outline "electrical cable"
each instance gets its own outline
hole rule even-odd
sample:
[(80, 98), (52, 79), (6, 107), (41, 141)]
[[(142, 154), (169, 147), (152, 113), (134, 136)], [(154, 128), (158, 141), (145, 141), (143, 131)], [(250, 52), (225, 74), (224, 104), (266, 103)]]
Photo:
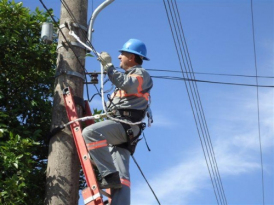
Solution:
[[(264, 189), (264, 176), (263, 159), (262, 149), (261, 140), (261, 136), (260, 119), (260, 110), (259, 93), (258, 86), (257, 87), (257, 112), (258, 130), (260, 150), (261, 169), (262, 185), (262, 192), (263, 204), (265, 204), (265, 199), (264, 194), (265, 196)], [(250, 1), (251, 5), (251, 11), (252, 29), (253, 43), (254, 61), (256, 76), (256, 84), (258, 85), (258, 80), (257, 75), (258, 77), (257, 59), (256, 51), (255, 36), (254, 16), (253, 7), (253, 2), (252, 0)]]
[[(201, 143), (204, 155), (213, 187), (217, 202), (219, 205), (219, 201), (226, 204), (226, 198), (224, 194), (223, 188), (218, 169), (217, 164), (210, 137), (208, 134), (208, 130), (204, 115), (203, 110), (196, 83), (192, 83), (189, 80), (188, 85), (185, 80), (185, 83), (188, 95), (196, 125), (198, 133)], [(176, 49), (179, 61), (183, 76), (185, 78), (185, 74), (187, 74), (187, 78), (193, 78), (191, 79), (195, 80), (193, 69), (191, 72), (192, 66), (185, 40), (182, 40), (182, 34), (184, 39), (185, 39), (183, 32), (182, 27), (183, 26), (179, 27), (178, 18), (180, 18), (177, 6), (177, 2), (175, 5), (177, 10), (174, 9), (174, 4), (172, 2), (173, 13), (169, 1), (168, 0), (169, 13), (165, 1), (163, 0), (168, 20), (173, 39)], [(176, 38), (175, 37), (171, 23), (170, 16), (171, 16), (172, 21), (176, 36)], [(176, 20), (176, 24), (174, 20), (173, 12)], [(176, 40), (177, 39), (179, 45), (177, 46)], [(183, 70), (182, 61), (184, 66), (185, 70)], [(191, 77), (188, 76), (189, 73), (192, 74)], [(200, 135), (203, 134), (203, 140)], [(208, 156), (209, 162), (208, 164), (207, 156)], [(200, 127), (197, 126), (199, 122)], [(199, 127), (201, 129), (201, 133), (200, 133)], [(178, 33), (180, 34), (180, 39), (178, 34)], [(185, 43), (185, 47), (184, 45), (183, 41)], [(181, 54), (180, 57), (179, 50)], [(196, 115), (194, 109), (195, 107)], [(205, 145), (204, 147), (203, 142)], [(181, 26), (181, 20), (180, 23)]]
[[(90, 47), (88, 47), (84, 44), (81, 45), (83, 45), (93, 52), (95, 54), (97, 58), (100, 58), (99, 53), (96, 52), (93, 46), (89, 40), (86, 32), (84, 32), (81, 28), (80, 30), (80, 34), (81, 32), (84, 37), (85, 37), (85, 41), (89, 44)], [(67, 11), (68, 13), (75, 23), (79, 24), (79, 23), (73, 14), (71, 10), (65, 0), (60, 0), (60, 1), (64, 7)], [(86, 84), (86, 90), (88, 101), (90, 101), (89, 97), (89, 93), (88, 84)], [(93, 1), (92, 3), (92, 11), (93, 9)], [(87, 83), (87, 78), (86, 81)]]
[[(71, 49), (79, 64), (82, 68), (85, 72), (86, 71), (85, 67), (84, 67), (79, 58), (76, 54), (72, 47), (70, 43), (67, 39), (62, 30), (59, 26), (55, 19), (54, 18), (49, 11), (49, 10), (44, 3), (43, 0), (39, 0), (42, 5), (46, 10), (47, 12), (50, 16), (54, 23), (56, 27), (62, 35), (70, 49)], [(89, 100), (89, 92), (87, 92), (87, 97)], [(84, 77), (85, 75), (85, 80), (87, 83), (87, 78), (85, 74)], [(88, 91), (88, 86), (86, 83), (86, 87)], [(70, 15), (71, 15), (67, 9), (66, 7), (66, 9)], [(75, 18), (74, 16), (73, 18)], [(61, 1), (62, 3), (62, 0)]]
[[(188, 96), (193, 114), (198, 133), (203, 151), (205, 159), (209, 173), (210, 177), (212, 183), (215, 196), (218, 204), (219, 204), (219, 193), (215, 185), (215, 178), (213, 178), (209, 164), (207, 158), (206, 151), (207, 151), (208, 154), (208, 150), (205, 150), (201, 136), (201, 134), (198, 125), (198, 121), (200, 125), (201, 128), (201, 125), (199, 116), (200, 115), (196, 116), (194, 110), (195, 107), (196, 112), (198, 112), (197, 109), (196, 101), (193, 94), (192, 84), (188, 83), (188, 85), (185, 81), (185, 84)], [(178, 28), (176, 27), (174, 19), (172, 13), (169, 1), (168, 2), (167, 0), (170, 13), (170, 15), (172, 19), (174, 30), (175, 30), (176, 38), (175, 37), (170, 20), (167, 9), (166, 5), (165, 4), (166, 12), (168, 17), (170, 28), (172, 32), (173, 40), (176, 48), (177, 54), (182, 72), (184, 79), (185, 77), (185, 73), (187, 73), (188, 72), (183, 72), (183, 68), (182, 63), (183, 62), (184, 67), (186, 70), (186, 66), (185, 61), (182, 54), (182, 49), (180, 45), (181, 44), (177, 45), (176, 40), (177, 37), (177, 41), (180, 42), (179, 39), (177, 30)], [(180, 52), (179, 54), (179, 50), (180, 48)], [(181, 57), (180, 55), (181, 52)]]
[(161, 204), (155, 193), (149, 183), (141, 169), (136, 160), (134, 156), (132, 155), (131, 155), (133, 160), (134, 160), (135, 163), (143, 177), (148, 185), (153, 194), (159, 205), (161, 205)]
[[(103, 92), (104, 93), (103, 89), (104, 85), (103, 80), (103, 75), (104, 71), (102, 65), (101, 63), (101, 94), (103, 109), (109, 119), (119, 122), (131, 125), (137, 125), (142, 123), (143, 119), (141, 121), (135, 122), (134, 123), (123, 120), (122, 120), (115, 118), (114, 118), (107, 113), (105, 105), (104, 96)], [(80, 38), (72, 31), (70, 31), (69, 34), (71, 35), (80, 43), (85, 47), (94, 53), (99, 61), (103, 61), (103, 60), (100, 55), (95, 49), (89, 40), (89, 44), (91, 44), (88, 46), (80, 40)], [(66, 6), (66, 9), (70, 11), (69, 13), (72, 13), (68, 6)], [(60, 0), (60, 1), (65, 3), (63, 4), (66, 4), (65, 1), (66, 0)], [(73, 19), (73, 14), (70, 14), (72, 17)], [(77, 22), (75, 18), (74, 20)]]
[(216, 81), (200, 80), (190, 78), (189, 80), (189, 78), (185, 78), (172, 76), (151, 76), (152, 78), (163, 79), (172, 80), (176, 80), (189, 81), (205, 83), (220, 84), (228, 85), (243, 86), (255, 87), (270, 88), (274, 88), (274, 86), (270, 85), (263, 85), (249, 84), (237, 83), (221, 82)]
[[(103, 81), (103, 76), (104, 70), (103, 72), (103, 67), (101, 64), (101, 94), (96, 86), (95, 87), (97, 90), (97, 94), (96, 94), (92, 96), (92, 99), (95, 95), (99, 94), (102, 98), (103, 106), (105, 113), (100, 115), (90, 116), (76, 119), (76, 120), (68, 122), (67, 124), (63, 125), (63, 127), (67, 126), (77, 121), (84, 121), (90, 119), (97, 119), (98, 117), (105, 116), (113, 120), (131, 125), (136, 125), (142, 123), (142, 121), (138, 122), (132, 123), (122, 120), (120, 120), (113, 118), (109, 115), (111, 113), (106, 112), (105, 104), (104, 99), (104, 89), (103, 91), (104, 84), (108, 81), (104, 82)], [(65, 36), (55, 20), (52, 16), (42, 0), (39, 0), (43, 6), (47, 11), (58, 28), (62, 35), (65, 40), (73, 52), (79, 63), (84, 70), (86, 70), (82, 64), (81, 63), (78, 57), (71, 47)], [(60, 0), (64, 7), (75, 22), (79, 24), (68, 6), (65, 1), (66, 0)], [(160, 205), (160, 203), (156, 195), (148, 182), (139, 166), (136, 161), (134, 157), (132, 156), (133, 159), (147, 183), (156, 199), (159, 204)], [(90, 41), (86, 38), (87, 42), (89, 43), (90, 47), (88, 47), (84, 44), (85, 47), (92, 51), (96, 55), (98, 59), (102, 60), (99, 53), (96, 51)], [(88, 86), (86, 82), (87, 88), (87, 92), (88, 92)], [(81, 42), (79, 38), (78, 37), (78, 41)], [(85, 76), (86, 81), (87, 83), (86, 74)], [(87, 93), (88, 97), (89, 100), (89, 94)]]
[[(215, 172), (217, 176), (217, 181), (221, 190), (222, 196), (222, 198), (225, 204), (227, 204), (227, 202), (223, 187), (221, 178), (218, 167), (217, 162), (215, 156), (214, 150), (212, 144), (211, 138), (209, 132), (206, 119), (204, 113), (203, 108), (198, 90), (197, 84), (195, 82), (194, 85), (194, 89), (196, 92), (196, 96), (198, 100), (198, 105), (200, 105), (199, 109), (202, 109), (198, 111), (201, 113), (202, 117), (203, 124), (205, 131), (207, 143), (208, 143), (209, 147), (210, 154), (212, 159)], [(176, 1), (175, 0), (175, 5), (177, 10), (178, 18), (180, 22), (181, 34), (182, 32), (184, 43), (186, 48), (187, 56), (189, 60), (190, 70), (188, 71), (192, 73), (193, 79), (195, 79), (194, 71), (192, 65), (190, 57), (188, 50), (186, 41), (183, 30), (180, 16), (178, 8)]]
[[(207, 122), (204, 113), (203, 108), (198, 90), (198, 88), (196, 82), (194, 84), (194, 91), (196, 91), (195, 94), (198, 100), (198, 108), (202, 110), (199, 110), (202, 116), (202, 124), (205, 131), (207, 143), (208, 143), (209, 147), (210, 154), (213, 162), (214, 170), (215, 171), (214, 173), (217, 179), (217, 182), (221, 190), (222, 199), (226, 205), (227, 203), (227, 202), (223, 187), (221, 178), (218, 167), (217, 162), (215, 156), (214, 150), (213, 148), (211, 139), (207, 124)], [(180, 16), (178, 8), (176, 1), (175, 0), (175, 5), (178, 16), (178, 18), (180, 22), (180, 26), (181, 32), (183, 36), (184, 44), (186, 48), (187, 59), (189, 59), (189, 63), (190, 67), (189, 72), (191, 72), (192, 75), (194, 80), (195, 80), (194, 70), (193, 69), (190, 57), (188, 50), (186, 41), (183, 30)]]
[[(194, 72), (194, 74), (209, 75), (215, 75), (224, 76), (239, 77), (254, 78), (270, 78), (270, 79), (274, 78), (274, 76), (258, 76), (246, 75), (234, 74), (230, 74), (214, 73), (198, 72)], [(182, 71), (169, 70), (155, 69), (147, 69), (145, 70), (152, 71), (167, 72), (178, 73), (182, 73)], [(186, 73), (190, 73), (188, 72), (183, 72)]]

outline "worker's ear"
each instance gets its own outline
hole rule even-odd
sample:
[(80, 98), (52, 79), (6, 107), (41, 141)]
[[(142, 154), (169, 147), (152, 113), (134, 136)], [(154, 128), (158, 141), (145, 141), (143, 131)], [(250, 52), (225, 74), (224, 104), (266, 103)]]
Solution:
[(129, 58), (131, 61), (135, 61), (135, 55), (131, 53), (130, 52)]

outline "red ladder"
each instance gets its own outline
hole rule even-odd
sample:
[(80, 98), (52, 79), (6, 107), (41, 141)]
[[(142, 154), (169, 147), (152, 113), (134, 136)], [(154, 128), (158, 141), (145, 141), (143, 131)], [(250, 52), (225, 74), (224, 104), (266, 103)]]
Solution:
[[(107, 190), (108, 194), (104, 191), (99, 189), (98, 183), (93, 169), (92, 165), (94, 165), (93, 161), (90, 158), (90, 156), (86, 147), (86, 144), (83, 138), (82, 133), (82, 129), (79, 121), (78, 121), (71, 124), (70, 126), (78, 154), (80, 161), (86, 180), (87, 187), (82, 191), (84, 202), (85, 205), (104, 205), (103, 197), (102, 194), (108, 197), (108, 204), (111, 201), (109, 193), (111, 191)], [(68, 87), (63, 90), (63, 94), (65, 105), (66, 110), (69, 121), (73, 121), (78, 119), (76, 108), (72, 94), (71, 89)], [(92, 114), (89, 105), (88, 101), (85, 101), (85, 116), (91, 116)], [(87, 120), (86, 125), (94, 124), (94, 120)]]

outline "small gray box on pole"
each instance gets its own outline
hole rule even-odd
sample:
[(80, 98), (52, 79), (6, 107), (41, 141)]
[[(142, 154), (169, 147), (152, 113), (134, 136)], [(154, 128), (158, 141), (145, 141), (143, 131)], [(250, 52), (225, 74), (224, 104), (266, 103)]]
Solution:
[(43, 42), (47, 44), (51, 44), (53, 40), (52, 41), (53, 33), (53, 25), (52, 23), (44, 22), (42, 25), (41, 38)]

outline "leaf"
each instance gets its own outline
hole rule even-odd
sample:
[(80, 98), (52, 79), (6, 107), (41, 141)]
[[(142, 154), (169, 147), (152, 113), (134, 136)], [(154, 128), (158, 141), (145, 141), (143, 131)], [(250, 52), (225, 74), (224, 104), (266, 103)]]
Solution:
[(94, 57), (92, 54), (88, 53), (87, 52), (86, 57)]
[(6, 131), (4, 129), (0, 129), (0, 138), (4, 135), (2, 134)]
[(22, 154), (18, 156), (17, 155), (16, 159), (20, 159), (25, 155)]
[(17, 170), (18, 168), (18, 163), (13, 163), (14, 166)]

